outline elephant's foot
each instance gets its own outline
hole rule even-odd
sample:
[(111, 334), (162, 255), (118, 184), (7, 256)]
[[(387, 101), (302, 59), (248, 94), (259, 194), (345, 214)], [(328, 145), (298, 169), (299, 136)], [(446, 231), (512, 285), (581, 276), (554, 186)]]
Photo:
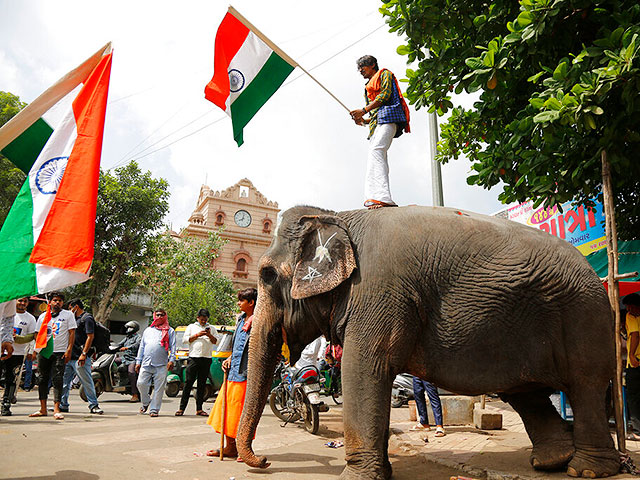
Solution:
[(617, 451), (612, 448), (608, 449), (580, 448), (576, 452), (570, 462), (567, 470), (567, 474), (572, 477), (598, 478), (616, 475), (620, 469), (620, 457)]
[(389, 480), (392, 475), (392, 467), (387, 458), (383, 460), (378, 458), (360, 454), (356, 455), (347, 455), (347, 465), (340, 476), (340, 480)]
[(575, 454), (575, 449), (572, 436), (570, 432), (566, 432), (566, 438), (557, 441), (534, 444), (530, 459), (530, 464), (537, 470), (555, 470), (565, 468)]

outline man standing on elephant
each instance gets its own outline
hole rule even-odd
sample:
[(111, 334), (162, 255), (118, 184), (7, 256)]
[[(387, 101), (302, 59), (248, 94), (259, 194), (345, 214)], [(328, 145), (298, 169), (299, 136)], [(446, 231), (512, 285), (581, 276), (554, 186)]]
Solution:
[[(222, 368), (228, 375), (225, 391), (225, 395), (218, 395), (215, 404), (207, 421), (218, 433), (223, 434), (222, 427), (224, 422), (224, 434), (226, 438), (226, 445), (223, 451), (225, 457), (237, 457), (236, 439), (237, 431), (244, 404), (247, 385), (247, 374), (249, 347), (249, 340), (255, 307), (257, 299), (257, 290), (253, 288), (248, 288), (238, 293), (238, 306), (242, 313), (238, 320), (232, 340), (232, 355), (222, 363)], [(219, 457), (221, 451), (217, 449), (207, 451), (207, 456)], [(225, 421), (221, 418), (225, 409)], [(226, 410), (222, 405), (226, 401)]]
[[(357, 60), (358, 71), (367, 81), (365, 88), (365, 107), (351, 111), (350, 115), (357, 125), (369, 125), (369, 146), (366, 171), (365, 188), (365, 207), (372, 209), (390, 206), (397, 206), (391, 197), (389, 185), (389, 171), (387, 153), (393, 139), (400, 136), (404, 132), (409, 133), (409, 109), (402, 95), (396, 77), (387, 69), (379, 69), (376, 58), (370, 55), (365, 55)], [(369, 113), (369, 118), (364, 118)]]
[(626, 320), (625, 324), (627, 333), (627, 367), (625, 372), (627, 400), (629, 411), (629, 419), (632, 427), (628, 434), (628, 439), (636, 441), (640, 440), (640, 395), (640, 362), (639, 358), (640, 352), (640, 295), (633, 293), (623, 298), (623, 303), (627, 309)]

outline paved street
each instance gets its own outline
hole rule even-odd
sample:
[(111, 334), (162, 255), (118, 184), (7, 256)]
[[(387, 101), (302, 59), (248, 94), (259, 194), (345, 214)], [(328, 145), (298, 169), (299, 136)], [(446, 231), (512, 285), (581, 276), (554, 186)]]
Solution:
[[(0, 478), (44, 480), (177, 479), (193, 480), (241, 478), (264, 479), (336, 479), (344, 467), (344, 448), (333, 449), (323, 446), (328, 440), (342, 440), (342, 408), (333, 406), (330, 412), (321, 414), (321, 429), (318, 436), (311, 435), (295, 424), (283, 428), (267, 406), (259, 426), (253, 449), (267, 456), (272, 464), (268, 470), (248, 469), (245, 465), (229, 460), (209, 460), (203, 453), (219, 445), (219, 436), (204, 423), (205, 419), (194, 415), (195, 410), (193, 398), (184, 417), (173, 417), (180, 399), (165, 396), (160, 417), (154, 418), (137, 414), (140, 404), (129, 404), (126, 397), (116, 394), (104, 394), (100, 399), (105, 416), (91, 415), (75, 389), (71, 397), (71, 410), (62, 421), (55, 421), (51, 415), (45, 418), (26, 418), (38, 408), (37, 392), (18, 392), (18, 403), (12, 407), (13, 417), (0, 417), (0, 445), (3, 460)], [(450, 475), (463, 473), (449, 467), (433, 464), (426, 468), (424, 459), (402, 449), (391, 450), (391, 458), (394, 465), (394, 479), (409, 480), (420, 478), (448, 479)], [(204, 409), (210, 410), (212, 403), (207, 402)]]
[[(332, 449), (323, 445), (330, 440), (342, 440), (342, 408), (335, 406), (321, 416), (321, 428), (318, 436), (311, 435), (295, 424), (283, 428), (267, 406), (258, 429), (254, 449), (260, 455), (266, 455), (272, 464), (268, 470), (248, 469), (245, 465), (229, 460), (208, 459), (203, 453), (219, 445), (219, 438), (200, 416), (196, 418), (193, 398), (184, 417), (173, 417), (179, 399), (165, 397), (160, 417), (154, 418), (137, 414), (140, 404), (129, 404), (126, 397), (115, 394), (103, 394), (100, 404), (106, 413), (102, 416), (91, 415), (75, 389), (72, 393), (71, 411), (63, 421), (55, 421), (51, 415), (45, 418), (26, 418), (38, 408), (37, 392), (19, 392), (17, 405), (13, 406), (13, 417), (0, 417), (0, 445), (3, 460), (0, 478), (22, 480), (175, 479), (182, 480), (279, 479), (325, 480), (338, 478), (344, 466), (344, 448)], [(394, 480), (447, 480), (453, 475), (495, 480), (566, 479), (564, 472), (546, 473), (533, 471), (528, 462), (531, 446), (518, 415), (501, 401), (491, 401), (487, 407), (503, 413), (503, 429), (498, 431), (481, 431), (469, 426), (447, 426), (447, 436), (435, 439), (432, 432), (409, 432), (408, 407), (391, 410), (390, 456), (394, 471)], [(640, 442), (628, 442), (627, 446), (636, 464), (640, 466)], [(616, 479), (638, 478), (628, 475), (617, 475)], [(212, 403), (207, 402), (204, 409), (210, 410)]]

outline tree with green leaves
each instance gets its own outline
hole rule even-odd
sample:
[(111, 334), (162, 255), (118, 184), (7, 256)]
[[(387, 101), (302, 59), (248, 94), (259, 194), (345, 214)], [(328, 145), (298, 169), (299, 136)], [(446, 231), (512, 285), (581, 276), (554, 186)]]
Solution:
[(216, 324), (233, 324), (233, 315), (236, 310), (236, 299), (232, 282), (219, 271), (214, 268), (214, 262), (220, 250), (226, 242), (217, 232), (213, 232), (205, 239), (194, 237), (174, 238), (165, 234), (158, 241), (155, 247), (156, 255), (155, 263), (147, 268), (144, 277), (146, 287), (156, 295), (158, 305), (166, 310), (172, 326), (186, 325), (193, 322), (199, 309), (207, 308), (211, 314), (210, 321)]
[[(501, 0), (388, 0), (381, 9), (393, 31), (406, 36), (406, 44), (398, 47), (398, 52), (407, 55), (409, 62), (417, 62), (417, 69), (407, 68), (408, 83), (407, 96), (415, 108), (426, 107), (442, 116), (450, 111), (451, 115), (441, 128), (442, 133), (438, 148), (438, 160), (444, 163), (464, 155), (471, 161), (473, 171), (466, 182), (488, 188), (501, 184), (499, 199), (505, 203), (534, 200), (536, 206), (544, 203), (549, 206), (569, 201), (584, 202), (600, 194), (602, 189), (601, 155), (604, 151), (611, 167), (619, 236), (624, 239), (640, 238), (640, 201), (640, 163), (633, 158), (640, 145), (640, 6), (636, 0), (523, 0), (516, 2)], [(480, 96), (472, 108), (454, 107), (452, 93), (465, 91)]]
[[(120, 300), (142, 283), (142, 273), (155, 264), (159, 231), (163, 225), (163, 220), (168, 212), (168, 184), (166, 180), (153, 178), (150, 172), (143, 173), (135, 161), (113, 171), (101, 171), (98, 194), (95, 236), (95, 251), (90, 280), (71, 288), (72, 294), (87, 299), (96, 320), (105, 323), (114, 308), (120, 304)], [(73, 228), (73, 222), (70, 218), (68, 228)]]
[[(4, 156), (0, 153), (0, 227), (2, 226), (11, 207), (20, 189), (26, 178), (25, 174)], [(0, 91), (0, 128), (17, 114), (20, 110), (26, 106), (26, 103), (20, 101), (19, 97), (8, 92)]]

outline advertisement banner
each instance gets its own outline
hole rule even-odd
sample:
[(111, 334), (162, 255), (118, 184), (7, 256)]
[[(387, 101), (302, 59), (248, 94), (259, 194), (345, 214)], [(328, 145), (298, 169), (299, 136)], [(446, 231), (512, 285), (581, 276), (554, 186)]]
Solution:
[(577, 248), (585, 256), (606, 247), (603, 206), (599, 201), (595, 200), (595, 204), (593, 208), (582, 206), (572, 206), (570, 201), (562, 205), (562, 214), (557, 206), (546, 208), (541, 206), (537, 209), (533, 209), (533, 201), (514, 206), (500, 212), (495, 215), (539, 229), (568, 241)]

